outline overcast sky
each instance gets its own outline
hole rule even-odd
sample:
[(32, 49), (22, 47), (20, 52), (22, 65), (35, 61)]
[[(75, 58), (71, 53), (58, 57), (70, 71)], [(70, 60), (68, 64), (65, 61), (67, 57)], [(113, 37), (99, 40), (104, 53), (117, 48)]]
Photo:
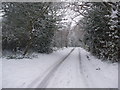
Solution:
[[(82, 16), (80, 15), (76, 17), (75, 16), (77, 13), (74, 12), (74, 11), (71, 10), (70, 8), (68, 7), (67, 11), (66, 10), (65, 17), (63, 18), (68, 19), (62, 22), (67, 22), (67, 23), (70, 23), (71, 22), (71, 28), (76, 25), (76, 22), (78, 22), (81, 19)], [(72, 18), (74, 18), (72, 21)], [(75, 18), (74, 17), (75, 17)]]

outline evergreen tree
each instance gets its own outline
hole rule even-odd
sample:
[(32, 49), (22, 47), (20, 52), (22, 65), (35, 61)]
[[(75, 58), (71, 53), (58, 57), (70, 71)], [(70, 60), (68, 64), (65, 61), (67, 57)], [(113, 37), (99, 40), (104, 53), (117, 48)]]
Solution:
[(52, 10), (53, 11), (54, 11), (53, 7), (53, 3), (49, 2), (29, 3), (25, 3), (19, 2), (20, 3), (4, 2), (6, 3), (2, 3), (2, 8), (4, 13), (3, 20), (3, 50), (5, 49), (9, 49), (13, 51), (17, 51), (17, 49), (24, 49), (23, 56), (24, 54), (25, 56), (29, 49), (32, 49), (39, 52), (44, 53), (48, 53), (52, 51), (51, 46), (52, 36), (53, 38), (55, 27), (56, 29), (56, 20), (53, 16)]
[[(84, 17), (84, 19), (83, 19), (85, 24), (84, 29), (87, 31), (86, 35), (87, 37), (85, 41), (87, 41), (86, 43), (89, 47), (90, 48), (90, 52), (91, 52), (99, 58), (106, 59), (108, 59), (114, 62), (114, 61), (118, 61), (118, 51), (119, 53), (118, 49), (119, 35), (117, 34), (119, 34), (118, 30), (120, 30), (116, 27), (118, 27), (117, 21), (118, 22), (117, 16), (118, 12), (117, 13), (118, 9), (117, 7), (116, 10), (115, 9), (113, 13), (113, 5), (112, 5), (108, 2), (92, 2), (91, 4), (91, 8), (86, 10), (88, 16)], [(115, 14), (115, 17), (113, 17), (113, 14)], [(116, 15), (115, 13), (116, 11)]]

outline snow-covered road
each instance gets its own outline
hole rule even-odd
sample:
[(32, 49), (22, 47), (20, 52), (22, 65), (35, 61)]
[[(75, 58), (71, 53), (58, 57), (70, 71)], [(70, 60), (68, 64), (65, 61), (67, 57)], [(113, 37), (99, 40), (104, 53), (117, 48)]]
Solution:
[(53, 75), (54, 75), (55, 71), (57, 71), (57, 70), (62, 63), (67, 59), (74, 50), (76, 48), (73, 48), (67, 55), (53, 65), (49, 68), (50, 69), (45, 72), (47, 73), (44, 73), (44, 74), (41, 78), (39, 82), (37, 79), (38, 83), (31, 82), (33, 83), (28, 86), (29, 87), (31, 87), (31, 85), (35, 85), (35, 88), (46, 88), (46, 87), (50, 80)]
[[(117, 63), (103, 62), (100, 60), (91, 55), (91, 54), (83, 49), (78, 47), (72, 52), (71, 51), (74, 48), (66, 48), (62, 50), (60, 50), (49, 55), (39, 55), (38, 53), (38, 58), (34, 59), (20, 60), (16, 60), (12, 59), (12, 60), (3, 59), (3, 87), (6, 88), (51, 88), (117, 88), (118, 86), (118, 65)], [(68, 56), (69, 57), (65, 58), (66, 56), (68, 55)], [(69, 53), (71, 52), (70, 56)], [(66, 59), (64, 60), (63, 61), (64, 58)], [(61, 60), (63, 60), (62, 63)]]
[(75, 49), (72, 53), (60, 66), (54, 74), (49, 83), (47, 87), (48, 88), (62, 88), (60, 87), (65, 88), (83, 88), (87, 87), (85, 83), (84, 82), (84, 81), (80, 72), (80, 66), (78, 53), (78, 49)]

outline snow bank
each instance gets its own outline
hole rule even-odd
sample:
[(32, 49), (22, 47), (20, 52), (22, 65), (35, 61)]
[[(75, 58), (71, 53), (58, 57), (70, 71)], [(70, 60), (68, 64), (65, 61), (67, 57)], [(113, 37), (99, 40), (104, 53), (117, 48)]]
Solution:
[(84, 75), (86, 79), (86, 83), (87, 81), (89, 86), (91, 88), (118, 88), (118, 63), (113, 63), (102, 61), (98, 59), (93, 56), (88, 52), (81, 48), (80, 51), (82, 63), (82, 67)]

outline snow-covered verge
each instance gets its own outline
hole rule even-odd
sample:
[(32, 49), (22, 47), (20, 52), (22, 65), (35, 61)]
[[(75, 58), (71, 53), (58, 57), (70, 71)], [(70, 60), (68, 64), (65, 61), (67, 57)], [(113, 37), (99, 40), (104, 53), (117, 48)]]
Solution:
[(26, 87), (33, 81), (37, 78), (43, 75), (50, 67), (51, 66), (56, 62), (59, 60), (61, 60), (64, 56), (68, 54), (72, 48), (67, 49), (67, 48), (63, 50), (61, 49), (57, 51), (52, 53), (53, 54), (38, 54), (38, 58), (28, 59), (7, 59), (3, 58), (2, 61), (3, 71), (3, 75), (2, 79), (3, 77), (2, 83), (3, 88), (21, 88)]
[(118, 88), (118, 63), (112, 63), (108, 61), (104, 62), (106, 61), (102, 61), (98, 59), (93, 56), (88, 52), (81, 48), (80, 47), (81, 61), (82, 67), (82, 71), (84, 75), (84, 78), (88, 84), (88, 87), (93, 88), (94, 85), (94, 88)]

